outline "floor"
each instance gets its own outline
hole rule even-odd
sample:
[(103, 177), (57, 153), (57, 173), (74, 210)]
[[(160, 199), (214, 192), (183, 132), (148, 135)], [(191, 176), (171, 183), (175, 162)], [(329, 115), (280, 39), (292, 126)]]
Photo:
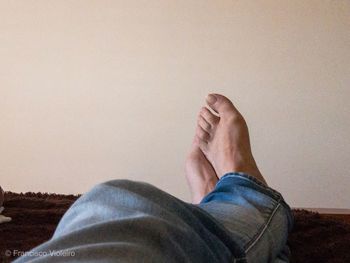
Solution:
[(342, 220), (348, 223), (350, 223), (350, 209), (340, 209), (322, 208), (298, 208), (300, 209), (304, 209), (310, 211), (317, 212), (330, 218), (334, 218)]

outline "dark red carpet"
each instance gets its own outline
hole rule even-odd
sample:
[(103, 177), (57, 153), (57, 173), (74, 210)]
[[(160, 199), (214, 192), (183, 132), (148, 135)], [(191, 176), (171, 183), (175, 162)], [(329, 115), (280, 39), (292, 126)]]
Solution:
[[(27, 251), (36, 246), (49, 239), (53, 233), (57, 224), (64, 213), (77, 198), (77, 196), (69, 195), (43, 194), (34, 193), (18, 194), (7, 192), (5, 195), (5, 215), (12, 217), (11, 223), (0, 224), (0, 262), (9, 262), (15, 258), (12, 254), (15, 250), (20, 251)], [(313, 263), (321, 263), (326, 262), (343, 263), (350, 262), (350, 221), (348, 216), (332, 216), (322, 215), (301, 210), (294, 210), (295, 220), (295, 226), (293, 231), (289, 238), (289, 244), (292, 251), (292, 262)], [(11, 255), (5, 255), (10, 252)]]

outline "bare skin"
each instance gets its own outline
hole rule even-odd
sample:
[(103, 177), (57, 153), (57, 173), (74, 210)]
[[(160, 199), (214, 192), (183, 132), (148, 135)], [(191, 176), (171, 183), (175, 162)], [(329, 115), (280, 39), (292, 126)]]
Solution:
[(199, 141), (196, 135), (192, 144), (191, 149), (186, 159), (185, 165), (185, 169), (186, 177), (191, 193), (192, 199), (192, 203), (197, 204), (203, 199), (203, 197), (214, 189), (218, 179), (214, 170), (214, 169), (210, 163), (206, 158), (204, 154), (199, 147)]
[(186, 176), (191, 190), (193, 203), (199, 203), (202, 198), (208, 193), (213, 190), (218, 179), (228, 172), (242, 172), (250, 175), (267, 185), (257, 166), (251, 151), (248, 128), (246, 123), (243, 117), (229, 99), (219, 94), (208, 94), (207, 99), (208, 106), (219, 115), (217, 116), (205, 107), (201, 109), (198, 119), (195, 138), (190, 152), (186, 161)]

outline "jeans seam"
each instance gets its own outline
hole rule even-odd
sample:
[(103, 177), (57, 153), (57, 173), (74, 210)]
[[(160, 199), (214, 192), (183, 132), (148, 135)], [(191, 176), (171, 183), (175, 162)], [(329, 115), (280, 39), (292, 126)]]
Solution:
[(266, 223), (262, 226), (258, 232), (252, 240), (252, 241), (247, 244), (248, 247), (245, 249), (245, 253), (246, 255), (249, 251), (249, 250), (253, 248), (255, 244), (259, 241), (267, 229), (272, 220), (276, 213), (279, 208), (280, 206), (281, 208), (281, 204), (280, 200), (279, 200), (276, 206), (270, 216)]

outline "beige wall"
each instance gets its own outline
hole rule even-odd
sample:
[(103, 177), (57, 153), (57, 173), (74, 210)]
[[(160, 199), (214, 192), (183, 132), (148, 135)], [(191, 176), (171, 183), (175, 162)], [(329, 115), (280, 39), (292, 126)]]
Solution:
[(125, 178), (147, 181), (185, 200), (190, 200), (183, 173), (183, 160), (193, 135), (196, 116), (206, 93), (213, 91), (221, 92), (232, 98), (247, 119), (251, 132), (254, 153), (262, 171), (270, 185), (280, 190), (292, 206), (350, 208), (350, 117), (350, 2), (346, 0), (320, 1), (189, 1), (158, 0), (136, 1), (55, 1), (39, 0), (8, 1), (0, 0), (0, 183), (5, 189), (15, 191), (42, 191), (72, 193), (84, 192), (96, 183), (113, 178)]

